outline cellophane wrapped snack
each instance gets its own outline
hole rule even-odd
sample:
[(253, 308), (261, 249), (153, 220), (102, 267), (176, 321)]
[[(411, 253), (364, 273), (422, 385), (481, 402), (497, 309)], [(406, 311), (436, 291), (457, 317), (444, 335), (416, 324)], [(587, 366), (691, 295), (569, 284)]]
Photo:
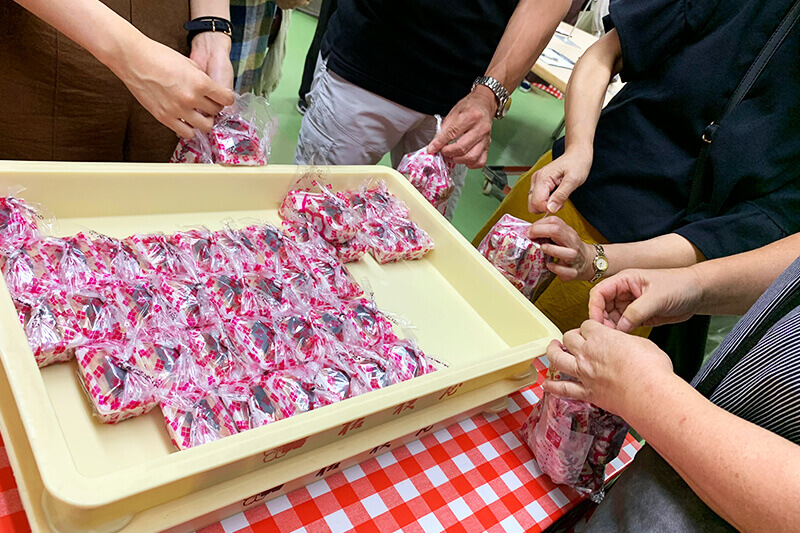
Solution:
[(618, 455), (629, 428), (628, 424), (621, 418), (587, 402), (545, 393), (543, 397), (535, 406), (531, 414), (521, 427), (520, 433), (524, 441), (532, 451), (541, 470), (549, 476), (554, 483), (568, 485), (581, 492), (601, 499), (605, 480), (606, 465)]
[(380, 184), (372, 183), (357, 190), (333, 194), (326, 186), (303, 192), (318, 195), (287, 209), (286, 232), (260, 221), (240, 229), (230, 220), (214, 231), (204, 227), (183, 228), (172, 233), (136, 234), (122, 239), (88, 231), (64, 238), (39, 234), (23, 205), (15, 200), (0, 205), (21, 213), (0, 238), (19, 245), (0, 252), (0, 265), (37, 364), (44, 366), (76, 358), (80, 377), (93, 411), (103, 423), (117, 423), (145, 413), (160, 404), (168, 434), (178, 449), (199, 445), (404, 381), (435, 370), (416, 343), (398, 338), (388, 314), (381, 311), (346, 269), (342, 260), (358, 260), (368, 247), (362, 238), (364, 217), (389, 225), (398, 236), (403, 259), (418, 258), (420, 248), (432, 247), (425, 234), (408, 219), (408, 208)]
[(215, 119), (211, 130), (208, 134), (195, 129), (193, 138), (180, 140), (170, 160), (174, 163), (215, 163), (233, 165), (264, 166), (268, 163), (272, 139), (277, 128), (278, 122), (277, 116), (271, 109), (265, 98), (249, 93), (242, 95), (236, 95), (234, 104), (223, 109)]
[[(442, 214), (446, 214), (448, 201), (454, 189), (454, 182), (452, 178), (452, 174), (455, 168), (455, 163), (450, 159), (445, 157), (440, 153), (428, 153), (427, 146), (412, 153), (406, 154), (401, 160), (397, 168), (398, 172), (404, 175), (417, 190)], [(437, 114), (437, 131), (441, 128), (441, 118)]]
[(549, 241), (540, 239), (532, 240), (526, 235), (531, 224), (507, 214), (506, 213), (495, 225), (479, 244), (478, 251), (485, 257), (518, 289), (529, 299), (540, 286), (552, 278), (553, 274), (547, 269), (546, 264), (553, 259), (541, 252), (541, 245)]

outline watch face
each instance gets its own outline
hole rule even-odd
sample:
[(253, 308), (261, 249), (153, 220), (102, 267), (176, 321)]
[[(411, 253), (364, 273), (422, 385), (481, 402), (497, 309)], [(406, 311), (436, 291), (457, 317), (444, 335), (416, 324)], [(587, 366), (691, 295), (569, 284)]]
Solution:
[(599, 271), (603, 272), (607, 270), (608, 264), (607, 259), (603, 257), (597, 257), (594, 262), (595, 268)]
[(510, 108), (511, 104), (511, 97), (509, 97), (505, 102), (502, 107), (499, 114), (499, 118), (503, 118), (507, 113)]

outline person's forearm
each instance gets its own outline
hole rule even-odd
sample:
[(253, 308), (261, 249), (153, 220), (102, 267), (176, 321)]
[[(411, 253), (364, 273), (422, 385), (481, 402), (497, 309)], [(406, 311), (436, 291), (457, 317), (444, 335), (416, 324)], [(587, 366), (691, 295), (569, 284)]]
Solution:
[(703, 255), (688, 240), (681, 236), (673, 233), (634, 243), (621, 243), (604, 245), (604, 251), (608, 259), (608, 268), (604, 277), (609, 277), (623, 270), (631, 268), (650, 269), (657, 269), (687, 267), (703, 261)]
[(145, 38), (137, 29), (98, 0), (71, 0), (67, 10), (63, 2), (55, 0), (15, 0), (21, 5), (87, 50), (96, 58), (116, 73), (136, 41)]
[(755, 250), (694, 265), (689, 269), (689, 273), (695, 276), (701, 285), (703, 294), (697, 314), (728, 314), (737, 315), (744, 314), (772, 283), (800, 254), (800, 234), (795, 234)]
[(673, 374), (633, 383), (629, 395), (631, 407), (621, 414), (683, 478), (705, 503), (740, 531), (790, 531), (800, 523), (800, 451), (800, 447), (764, 429), (731, 414), (712, 404), (683, 380)]
[(585, 52), (575, 65), (569, 81), (565, 97), (565, 151), (579, 150), (585, 156), (592, 157), (594, 136), (605, 99), (610, 81), (621, 69), (621, 51), (619, 39), (615, 29), (602, 37)]
[(230, 4), (229, 0), (190, 0), (190, 9), (192, 18), (196, 18), (206, 16), (215, 16), (230, 20)]
[(530, 70), (549, 42), (567, 11), (571, 2), (567, 0), (521, 0), (512, 15), (508, 23), (485, 74), (497, 79), (511, 94)]

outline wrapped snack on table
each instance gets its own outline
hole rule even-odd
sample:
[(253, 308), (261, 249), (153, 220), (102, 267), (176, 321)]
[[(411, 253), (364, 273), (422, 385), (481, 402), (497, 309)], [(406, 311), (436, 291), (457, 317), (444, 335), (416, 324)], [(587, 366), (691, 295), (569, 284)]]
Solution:
[(53, 286), (57, 285), (56, 269), (57, 265), (53, 264), (47, 257), (40, 253), (38, 240), (30, 241), (25, 250), (21, 248), (6, 256), (0, 255), (0, 263), (4, 277), (10, 293), (13, 298), (33, 298), (47, 295)]
[(244, 280), (235, 275), (223, 274), (209, 275), (205, 281), (205, 292), (210, 303), (216, 310), (220, 317), (227, 320), (239, 313), (242, 305), (242, 300), (245, 289), (245, 284)]
[(72, 290), (80, 290), (88, 288), (98, 283), (107, 281), (111, 276), (111, 270), (105, 262), (100, 250), (90, 238), (85, 233), (80, 233), (72, 237), (64, 238), (64, 246), (58, 261), (58, 276), (62, 283)]
[(403, 260), (410, 251), (410, 247), (401, 236), (394, 231), (386, 222), (376, 219), (364, 221), (364, 242), (367, 244), (368, 250), (375, 260), (381, 264)]
[(478, 248), (479, 252), (485, 257), (516, 287), (529, 299), (552, 278), (553, 274), (547, 269), (546, 264), (553, 259), (541, 252), (541, 247), (547, 240), (532, 240), (526, 235), (531, 224), (507, 214), (505, 214), (484, 238)]
[(93, 233), (92, 238), (95, 249), (100, 257), (104, 262), (110, 272), (112, 277), (125, 281), (135, 281), (144, 277), (144, 271), (147, 267), (143, 259), (132, 247), (130, 241), (126, 240), (121, 240), (99, 234)]
[(249, 365), (236, 350), (232, 341), (221, 327), (216, 325), (212, 325), (201, 328), (186, 330), (185, 335), (187, 347), (199, 366), (206, 379), (199, 383), (201, 388), (218, 386), (224, 383), (232, 383), (242, 380), (247, 373)]
[(174, 395), (161, 400), (161, 408), (171, 441), (178, 450), (183, 450), (218, 440), (237, 433), (236, 425), (219, 397), (206, 391), (195, 389), (180, 395)]
[(171, 279), (162, 279), (158, 286), (158, 293), (162, 295), (170, 310), (175, 315), (176, 320), (192, 328), (200, 327), (219, 322), (219, 315), (216, 310), (211, 304), (207, 290), (203, 284)]
[(399, 218), (389, 219), (389, 224), (394, 233), (399, 236), (405, 242), (405, 252), (404, 259), (409, 260), (418, 260), (422, 258), (434, 249), (434, 243), (428, 234), (414, 223), (407, 219)]
[(197, 273), (191, 255), (180, 249), (171, 242), (168, 237), (162, 234), (143, 235), (138, 234), (123, 240), (128, 244), (142, 257), (151, 271), (162, 276), (172, 279), (197, 279)]
[[(454, 189), (454, 182), (452, 178), (452, 174), (455, 168), (455, 163), (450, 159), (443, 156), (439, 153), (432, 154), (427, 152), (427, 145), (417, 151), (403, 156), (397, 168), (398, 172), (404, 175), (417, 190), (442, 214), (446, 214), (447, 204)], [(437, 114), (437, 131), (441, 128), (441, 118)]]
[(409, 212), (407, 205), (393, 195), (383, 181), (368, 180), (357, 191), (349, 190), (336, 193), (342, 199), (362, 218), (369, 216), (386, 218), (391, 217), (408, 218)]
[(227, 257), (229, 264), (232, 268), (239, 276), (265, 266), (265, 259), (254, 243), (250, 239), (244, 230), (235, 229), (228, 223), (223, 230), (218, 231), (214, 233), (214, 239), (217, 245)]
[(262, 371), (275, 370), (285, 365), (288, 354), (288, 349), (277, 336), (270, 319), (262, 317), (233, 317), (224, 324), (228, 335), (238, 353), (245, 357), (256, 367)]
[(394, 335), (392, 324), (376, 306), (372, 301), (362, 298), (348, 302), (345, 306), (348, 317), (354, 322), (356, 333), (359, 337), (364, 347), (373, 347), (381, 344), (394, 342), (398, 338)]
[(323, 184), (317, 187), (323, 192), (313, 192), (305, 190), (293, 190), (288, 193), (281, 204), (278, 214), (285, 220), (297, 217), (305, 221), (328, 242), (333, 244), (349, 242), (358, 234), (358, 221), (353, 211), (348, 207), (346, 203), (332, 193)]
[(554, 483), (569, 485), (580, 492), (590, 494), (595, 498), (601, 498), (605, 479), (606, 465), (618, 455), (628, 431), (628, 426), (624, 420), (587, 402), (565, 398), (545, 393), (521, 428), (519, 432), (532, 451), (542, 471), (550, 476)]
[(425, 355), (419, 347), (414, 342), (407, 340), (398, 340), (390, 343), (386, 343), (381, 346), (380, 351), (384, 358), (385, 365), (393, 371), (391, 373), (392, 383), (401, 382), (435, 371), (435, 367), (430, 363)]
[(176, 371), (179, 358), (187, 353), (187, 349), (180, 336), (176, 336), (173, 332), (157, 329), (139, 328), (131, 334), (130, 342), (126, 347), (125, 360), (135, 368), (150, 377), (160, 387), (167, 387), (171, 380), (171, 374)]
[(147, 413), (157, 405), (153, 384), (144, 373), (134, 368), (125, 361), (124, 347), (117, 343), (101, 343), (77, 347), (75, 353), (82, 382), (92, 404), (95, 413), (103, 423), (114, 423)]
[(21, 248), (27, 241), (39, 238), (40, 233), (37, 221), (39, 216), (34, 208), (23, 200), (12, 196), (0, 197), (0, 254), (9, 254)]
[(242, 294), (240, 308), (242, 316), (256, 316), (261, 315), (268, 316), (272, 316), (284, 306), (285, 302), (283, 296), (283, 283), (279, 277), (258, 273), (245, 275), (244, 280), (244, 290)]
[(85, 342), (108, 341), (122, 342), (130, 326), (125, 311), (121, 308), (111, 292), (107, 291), (85, 291), (67, 294), (66, 299), (77, 321), (78, 330)]
[(15, 300), (15, 305), (35, 359), (40, 368), (51, 364), (70, 360), (74, 353), (73, 348), (81, 339), (76, 319), (66, 300), (66, 294), (62, 291), (54, 291), (46, 296), (40, 296), (28, 301)]
[(316, 361), (324, 357), (330, 348), (330, 341), (324, 332), (314, 327), (312, 323), (304, 316), (296, 312), (292, 312), (283, 318), (279, 324), (280, 331), (287, 345), (293, 350), (293, 354), (299, 362), (304, 363), (310, 361)]
[(312, 395), (304, 385), (301, 380), (292, 375), (290, 371), (276, 371), (267, 375), (264, 381), (264, 388), (271, 402), (277, 409), (278, 417), (282, 419), (290, 417), (311, 410), (313, 405), (313, 399)]
[(284, 237), (281, 231), (277, 228), (269, 224), (255, 225), (248, 226), (242, 230), (243, 235), (264, 257), (265, 261), (272, 263), (278, 262), (283, 253)]
[(344, 349), (340, 349), (333, 359), (337, 362), (337, 366), (343, 370), (351, 377), (350, 384), (350, 396), (356, 396), (386, 387), (397, 380), (381, 361), (381, 357), (377, 354), (368, 350), (353, 346), (349, 346)]
[(272, 111), (265, 98), (249, 93), (242, 95), (236, 95), (234, 104), (225, 108), (215, 118), (214, 124), (208, 134), (195, 129), (193, 138), (180, 140), (170, 160), (173, 163), (212, 163), (236, 165), (266, 165), (269, 159), (272, 138), (277, 128), (277, 117)]
[(207, 273), (229, 272), (233, 268), (229, 261), (229, 259), (220, 246), (218, 246), (211, 231), (203, 227), (176, 233), (168, 238), (170, 242), (194, 260), (198, 270)]
[(224, 386), (218, 390), (218, 394), (235, 424), (239, 432), (247, 431), (273, 422), (278, 419), (278, 414), (275, 406), (270, 399), (269, 395), (264, 387), (264, 378), (259, 378), (252, 382), (245, 382)]
[(114, 283), (113, 290), (118, 306), (125, 315), (127, 324), (132, 328), (143, 327), (167, 327), (179, 323), (184, 324), (176, 308), (164, 298), (159, 289), (150, 281), (144, 279), (128, 282)]

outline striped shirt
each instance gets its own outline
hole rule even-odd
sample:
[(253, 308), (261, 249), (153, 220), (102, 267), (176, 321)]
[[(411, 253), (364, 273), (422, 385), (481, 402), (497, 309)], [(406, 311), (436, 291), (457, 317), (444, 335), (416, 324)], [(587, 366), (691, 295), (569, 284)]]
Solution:
[(748, 340), (765, 321), (768, 314), (778, 306), (793, 299), (789, 312), (768, 329), (764, 335), (725, 376), (710, 396), (713, 403), (735, 415), (754, 423), (800, 445), (800, 305), (793, 306), (800, 295), (800, 256), (768, 289), (741, 319), (693, 380), (692, 385), (697, 386), (739, 346)]

